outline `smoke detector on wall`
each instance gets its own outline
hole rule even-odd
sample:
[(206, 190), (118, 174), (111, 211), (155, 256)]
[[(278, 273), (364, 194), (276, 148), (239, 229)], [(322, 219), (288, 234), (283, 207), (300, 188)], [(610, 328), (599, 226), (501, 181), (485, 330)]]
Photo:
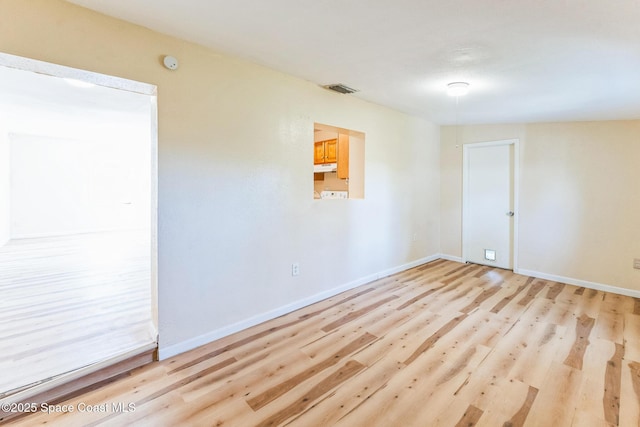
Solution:
[(175, 57), (168, 55), (163, 58), (163, 63), (166, 68), (171, 70), (175, 70), (179, 67), (178, 61)]
[(323, 87), (330, 90), (343, 94), (349, 94), (354, 93), (359, 91), (356, 89), (351, 88), (343, 84), (339, 83), (335, 84), (324, 85)]

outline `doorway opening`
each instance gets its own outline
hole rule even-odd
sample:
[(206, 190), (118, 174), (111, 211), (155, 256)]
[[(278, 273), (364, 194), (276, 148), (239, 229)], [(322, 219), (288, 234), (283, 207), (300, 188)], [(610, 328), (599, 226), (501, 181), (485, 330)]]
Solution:
[(0, 401), (16, 401), (45, 391), (134, 356), (157, 348), (157, 119), (155, 86), (0, 53), (0, 315), (2, 352), (0, 359)]

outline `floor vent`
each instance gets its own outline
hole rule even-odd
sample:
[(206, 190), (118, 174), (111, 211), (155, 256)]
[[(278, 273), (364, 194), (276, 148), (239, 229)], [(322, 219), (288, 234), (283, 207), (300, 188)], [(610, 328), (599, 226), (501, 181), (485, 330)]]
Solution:
[(349, 87), (342, 84), (332, 84), (323, 86), (324, 88), (343, 94), (349, 94), (354, 93), (359, 91), (357, 90)]

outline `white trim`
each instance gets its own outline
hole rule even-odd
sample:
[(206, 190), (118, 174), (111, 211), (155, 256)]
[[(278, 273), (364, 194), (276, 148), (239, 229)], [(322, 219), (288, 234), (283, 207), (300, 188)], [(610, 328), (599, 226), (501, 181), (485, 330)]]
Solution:
[(520, 140), (516, 138), (515, 139), (501, 140), (463, 144), (463, 160), (462, 171), (463, 175), (462, 210), (462, 255), (461, 262), (466, 262), (467, 260), (465, 230), (468, 217), (467, 209), (468, 203), (468, 150), (471, 148), (477, 148), (506, 145), (514, 145), (513, 158), (513, 204), (514, 214), (512, 244), (512, 264), (511, 268), (515, 271), (518, 265), (519, 220), (519, 165), (520, 161), (519, 148)]
[(518, 268), (519, 238), (519, 199), (520, 177), (520, 172), (519, 168), (520, 162), (520, 143), (519, 139), (515, 139), (514, 146), (513, 160), (514, 164), (513, 177), (514, 216), (513, 229), (513, 253), (512, 258), (514, 270)]
[(450, 261), (462, 263), (464, 262), (462, 257), (445, 254), (439, 254), (440, 259), (448, 260)]
[(401, 265), (393, 268), (386, 269), (381, 271), (376, 274), (370, 276), (375, 276), (375, 278), (371, 280), (364, 281), (362, 284), (368, 283), (373, 280), (375, 280), (408, 270), (409, 269), (422, 265), (440, 258), (439, 254), (436, 254), (426, 257), (407, 263)]
[(103, 74), (32, 59), (0, 52), (0, 66), (38, 73), (63, 78), (69, 78), (89, 82), (98, 85), (111, 88), (153, 96), (157, 95), (157, 88), (155, 85)]
[(151, 257), (150, 261), (151, 265), (151, 298), (150, 300), (153, 324), (156, 330), (156, 343), (158, 343), (159, 307), (158, 268), (158, 191), (159, 183), (158, 164), (159, 160), (158, 155), (158, 115), (157, 92), (157, 88), (154, 84), (150, 107), (151, 119), (150, 123), (151, 127), (150, 138), (150, 158), (151, 162), (150, 173), (151, 177), (150, 184), (151, 188), (150, 203), (151, 236)]
[(596, 290), (618, 294), (631, 297), (640, 298), (640, 290), (627, 289), (605, 284), (567, 277), (523, 269), (513, 270), (517, 274), (535, 277), (541, 279), (564, 283)]
[(163, 360), (212, 342), (216, 340), (240, 331), (294, 311), (365, 284), (415, 267), (438, 259), (442, 256), (438, 254), (426, 257), (395, 267), (384, 270), (355, 280), (332, 289), (322, 292), (275, 309), (249, 318), (196, 337), (165, 347), (160, 344), (159, 351), (159, 360)]
[(19, 240), (28, 239), (45, 238), (65, 236), (75, 235), (80, 234), (92, 234), (103, 233), (118, 232), (133, 231), (146, 230), (146, 227), (137, 227), (133, 228), (121, 228), (81, 229), (57, 232), (39, 233), (31, 233), (12, 235), (10, 240)]

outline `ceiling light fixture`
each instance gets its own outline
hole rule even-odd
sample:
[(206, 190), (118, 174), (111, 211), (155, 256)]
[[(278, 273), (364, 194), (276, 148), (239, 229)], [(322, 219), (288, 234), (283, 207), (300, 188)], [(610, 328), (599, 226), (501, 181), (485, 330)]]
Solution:
[(469, 90), (469, 83), (465, 82), (452, 82), (447, 85), (447, 91), (448, 95), (454, 97), (458, 97), (463, 96), (467, 94)]

